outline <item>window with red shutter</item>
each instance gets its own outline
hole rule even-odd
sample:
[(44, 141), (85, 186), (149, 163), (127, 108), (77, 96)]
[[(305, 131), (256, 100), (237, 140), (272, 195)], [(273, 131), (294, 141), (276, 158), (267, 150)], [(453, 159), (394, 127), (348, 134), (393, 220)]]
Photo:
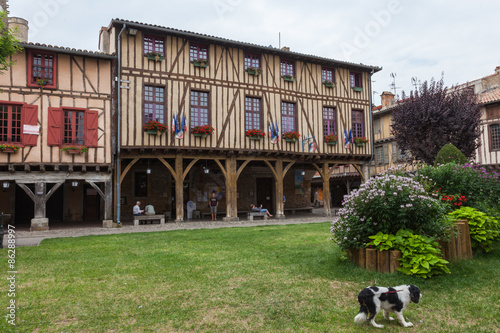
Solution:
[(98, 145), (98, 117), (99, 119), (98, 111), (86, 111), (85, 116), (86, 120), (85, 125), (85, 145), (88, 147), (97, 147)]

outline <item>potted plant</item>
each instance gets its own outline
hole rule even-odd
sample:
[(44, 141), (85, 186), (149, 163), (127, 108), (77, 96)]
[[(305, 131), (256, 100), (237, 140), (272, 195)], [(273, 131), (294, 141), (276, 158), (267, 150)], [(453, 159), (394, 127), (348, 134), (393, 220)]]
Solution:
[(283, 75), (282, 78), (286, 81), (290, 82), (294, 82), (295, 81), (295, 77), (292, 75)]
[(246, 136), (250, 138), (252, 140), (259, 140), (263, 139), (266, 135), (263, 130), (259, 129), (252, 129), (246, 131)]
[(48, 82), (48, 79), (43, 79), (39, 78), (37, 79), (37, 83), (39, 86), (41, 91), (43, 92), (43, 89)]
[(370, 141), (364, 137), (354, 137), (353, 141), (356, 146), (361, 147), (368, 142)]
[(167, 127), (163, 124), (157, 121), (151, 120), (144, 125), (144, 129), (148, 134), (155, 135), (161, 135), (162, 133), (167, 131)]
[(79, 154), (84, 153), (88, 151), (88, 148), (84, 146), (65, 146), (61, 148), (61, 151), (65, 151), (70, 154)]
[(146, 53), (148, 60), (160, 61), (164, 60), (164, 56), (161, 53), (157, 52), (150, 52)]
[(212, 134), (214, 130), (214, 128), (210, 125), (204, 125), (200, 126), (195, 126), (191, 131), (192, 135), (193, 133), (195, 137), (207, 137), (207, 136)]
[(298, 132), (294, 131), (290, 131), (283, 134), (283, 138), (284, 138), (286, 142), (295, 142), (300, 138), (300, 134)]
[(332, 81), (328, 80), (324, 80), (323, 83), (326, 86), (324, 87), (333, 88), (334, 84)]
[(353, 91), (358, 92), (362, 92), (363, 90), (363, 88), (361, 87), (352, 87)]
[(261, 74), (262, 70), (261, 68), (252, 67), (248, 67), (247, 69), (247, 73), (250, 75), (260, 76), (259, 75)]
[(336, 145), (338, 140), (338, 138), (336, 134), (329, 134), (324, 137), (325, 142), (329, 145)]
[(13, 153), (17, 152), (20, 148), (20, 146), (4, 144), (0, 144), (0, 151), (6, 153)]
[(197, 59), (193, 60), (193, 64), (195, 67), (199, 67), (204, 68), (208, 67), (208, 60), (203, 58), (199, 58), (201, 59)]

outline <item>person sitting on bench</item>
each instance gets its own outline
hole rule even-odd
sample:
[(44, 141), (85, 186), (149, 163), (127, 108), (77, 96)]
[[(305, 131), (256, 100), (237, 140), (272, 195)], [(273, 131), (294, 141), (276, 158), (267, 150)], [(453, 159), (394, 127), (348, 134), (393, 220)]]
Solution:
[(268, 217), (272, 217), (274, 215), (271, 215), (267, 209), (263, 209), (262, 206), (262, 204), (260, 207), (256, 207), (253, 203), (251, 206), (251, 211), (256, 212), (263, 212), (267, 213)]
[(142, 216), (142, 214), (144, 211), (140, 209), (140, 203), (141, 205), (140, 201), (137, 201), (135, 206), (133, 208), (133, 215), (136, 216)]
[(148, 203), (145, 208), (144, 213), (145, 211), (145, 215), (154, 215), (156, 214), (154, 208), (152, 204)]

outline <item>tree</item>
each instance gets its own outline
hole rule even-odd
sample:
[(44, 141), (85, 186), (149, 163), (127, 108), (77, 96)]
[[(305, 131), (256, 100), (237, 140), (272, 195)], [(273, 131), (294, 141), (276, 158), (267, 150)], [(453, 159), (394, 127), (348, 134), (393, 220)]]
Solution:
[(6, 11), (0, 11), (0, 71), (4, 71), (10, 67), (13, 63), (11, 60), (10, 56), (15, 53), (21, 51), (22, 49), (19, 44), (21, 42), (16, 38), (14, 30), (8, 28), (7, 23), (7, 15)]
[(451, 143), (456, 147), (469, 159), (475, 157), (475, 151), (479, 146), (481, 109), (477, 101), (477, 97), (470, 89), (458, 89), (454, 88), (448, 89), (444, 86), (443, 79), (437, 82), (432, 79), (430, 84), (426, 81), (416, 90), (411, 92), (409, 97), (403, 92), (401, 101), (392, 112), (393, 119), (391, 132), (394, 136), (401, 150), (410, 152), (415, 159), (429, 164), (433, 164), (440, 149), (446, 144)]

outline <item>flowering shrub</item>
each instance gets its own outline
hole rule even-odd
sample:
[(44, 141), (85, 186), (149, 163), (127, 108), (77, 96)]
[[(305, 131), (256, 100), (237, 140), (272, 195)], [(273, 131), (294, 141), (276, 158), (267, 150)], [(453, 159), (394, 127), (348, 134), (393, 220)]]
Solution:
[(374, 235), (380, 232), (387, 234), (392, 233), (400, 229), (410, 229), (419, 234), (424, 234), (431, 237), (438, 237), (449, 232), (452, 222), (446, 218), (446, 209), (441, 203), (426, 192), (422, 185), (411, 178), (386, 174), (371, 179), (360, 186), (359, 190), (352, 191), (350, 195), (344, 196), (343, 208), (339, 210), (339, 219), (332, 224), (331, 231), (334, 239), (343, 250), (365, 247), (366, 243), (370, 242), (369, 236)]
[(468, 162), (467, 158), (465, 156), (460, 150), (450, 143), (444, 145), (442, 149), (438, 152), (435, 162), (436, 166), (438, 164), (445, 164), (453, 162), (459, 164), (464, 164)]
[(263, 130), (259, 129), (251, 129), (246, 131), (246, 136), (249, 137), (265, 137), (266, 135)]
[(13, 149), (14, 151), (18, 151), (20, 148), (20, 146), (4, 144), (0, 144), (0, 150), (3, 151), (5, 149)]
[(337, 142), (338, 140), (338, 136), (334, 134), (329, 134), (324, 137), (325, 142), (330, 143)]
[(284, 133), (283, 136), (284, 139), (299, 139), (301, 135), (297, 132), (295, 131), (291, 131)]
[(354, 137), (353, 142), (356, 143), (360, 144), (362, 143), (366, 143), (370, 141), (365, 137)]
[(166, 131), (167, 131), (167, 127), (163, 124), (157, 121), (151, 120), (144, 125), (144, 130), (147, 131), (158, 131), (162, 133)]
[(62, 151), (76, 150), (80, 150), (80, 152), (84, 153), (88, 151), (88, 148), (84, 146), (65, 146), (60, 149)]
[(211, 125), (205, 125), (201, 126), (195, 126), (191, 131), (191, 133), (196, 134), (200, 134), (209, 135), (213, 133), (214, 129)]

